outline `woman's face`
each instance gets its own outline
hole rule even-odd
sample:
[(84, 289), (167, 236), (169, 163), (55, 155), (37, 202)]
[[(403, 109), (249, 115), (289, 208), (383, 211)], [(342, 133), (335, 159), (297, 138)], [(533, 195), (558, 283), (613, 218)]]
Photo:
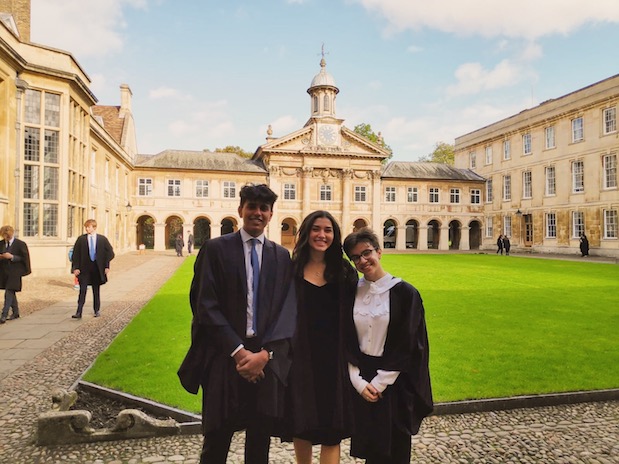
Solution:
[(383, 252), (379, 249), (375, 249), (369, 242), (360, 242), (351, 249), (350, 258), (358, 271), (362, 273), (367, 280), (374, 281), (384, 275), (384, 272), (380, 263), (380, 258)]
[(325, 252), (330, 247), (333, 242), (334, 236), (333, 226), (330, 220), (326, 218), (317, 218), (312, 225), (309, 234), (309, 245), (312, 251)]

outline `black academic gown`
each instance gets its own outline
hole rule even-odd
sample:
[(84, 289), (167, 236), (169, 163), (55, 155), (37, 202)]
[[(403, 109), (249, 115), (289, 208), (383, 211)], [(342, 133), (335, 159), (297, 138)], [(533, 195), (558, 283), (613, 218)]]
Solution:
[[(91, 264), (89, 252), (88, 234), (83, 234), (76, 239), (73, 251), (71, 272), (73, 273), (77, 268), (81, 271), (78, 277), (81, 285), (89, 285), (91, 277), (89, 272), (83, 272), (91, 268)], [(110, 262), (114, 259), (115, 255), (112, 246), (106, 236), (96, 233), (96, 252), (95, 263), (97, 272), (96, 274), (99, 278), (99, 284), (102, 285), (107, 282), (107, 277), (105, 269), (110, 267)]]
[[(190, 300), (193, 316), (191, 332), (191, 346), (178, 372), (183, 387), (195, 395), (201, 385), (203, 391), (203, 433), (219, 429), (239, 410), (239, 378), (243, 381), (236, 370), (234, 359), (230, 355), (244, 340), (246, 331), (247, 281), (242, 240), (239, 231), (207, 241), (200, 249), (194, 268), (194, 276), (191, 287)], [(290, 367), (290, 340), (294, 332), (296, 320), (296, 305), (294, 287), (291, 283), (292, 265), (289, 252), (284, 248), (265, 238), (263, 249), (260, 277), (257, 324), (257, 344), (274, 353), (274, 358), (269, 361), (265, 369), (265, 378), (257, 384), (257, 413), (268, 418), (283, 418), (285, 388)]]
[(22, 291), (22, 277), (31, 274), (31, 267), (28, 247), (25, 242), (15, 238), (8, 249), (4, 240), (0, 240), (0, 255), (8, 251), (15, 256), (12, 261), (4, 259), (0, 260), (0, 289), (6, 289), (18, 292)]
[(390, 316), (383, 356), (373, 360), (378, 362), (373, 366), (367, 366), (367, 358), (359, 349), (358, 339), (351, 310), (346, 321), (347, 356), (352, 364), (360, 367), (363, 375), (364, 369), (373, 368), (401, 372), (395, 384), (388, 387), (383, 393), (383, 398), (376, 403), (369, 403), (362, 399), (360, 395), (355, 396), (355, 408), (356, 430), (351, 443), (351, 455), (364, 458), (368, 447), (385, 455), (389, 453), (390, 446), (391, 428), (394, 424), (401, 432), (411, 435), (417, 434), (423, 419), (433, 411), (433, 403), (429, 372), (429, 347), (423, 306), (420, 294), (414, 287), (405, 281), (401, 281), (390, 290)]

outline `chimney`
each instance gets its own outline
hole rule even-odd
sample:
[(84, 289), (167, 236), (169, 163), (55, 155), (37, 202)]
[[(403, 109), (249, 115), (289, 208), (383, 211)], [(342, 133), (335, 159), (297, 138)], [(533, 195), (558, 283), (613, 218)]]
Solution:
[(121, 90), (121, 105), (120, 109), (119, 116), (123, 118), (126, 113), (131, 113), (131, 108), (132, 92), (128, 84), (121, 84), (120, 88)]
[(22, 42), (30, 42), (31, 14), (31, 0), (0, 0), (0, 12), (11, 14), (17, 26), (19, 37)]

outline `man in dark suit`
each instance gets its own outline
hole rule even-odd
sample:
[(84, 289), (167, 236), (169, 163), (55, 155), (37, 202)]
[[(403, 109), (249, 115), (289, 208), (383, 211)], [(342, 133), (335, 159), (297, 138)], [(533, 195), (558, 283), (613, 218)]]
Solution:
[(195, 395), (202, 386), (203, 402), (202, 416), (204, 440), (200, 464), (225, 464), (234, 431), (246, 429), (245, 462), (253, 464), (268, 464), (271, 425), (283, 415), (284, 392), (291, 361), (289, 349), (295, 326), (296, 308), (294, 285), (291, 285), (292, 265), (288, 250), (265, 238), (264, 230), (271, 219), (277, 195), (265, 185), (246, 185), (241, 190), (238, 212), (244, 223), (240, 231), (209, 240), (201, 247), (195, 264), (190, 299), (193, 314), (191, 346), (178, 372), (182, 385)]
[(84, 224), (87, 233), (78, 237), (74, 246), (72, 260), (72, 272), (78, 279), (80, 288), (79, 292), (77, 312), (72, 317), (76, 319), (81, 319), (82, 315), (82, 310), (85, 302), (88, 284), (92, 287), (93, 295), (94, 317), (100, 317), (100, 286), (106, 283), (108, 274), (110, 269), (110, 262), (115, 256), (112, 246), (106, 237), (96, 233), (97, 224), (94, 219), (89, 219)]
[[(22, 290), (22, 277), (31, 274), (29, 251), (26, 243), (14, 237), (14, 227), (7, 225), (0, 228), (0, 236), (3, 240), (0, 244), (0, 288), (5, 289), (5, 293), (4, 304), (0, 318), (0, 324), (4, 324), (7, 319), (16, 319), (20, 317), (16, 293)], [(12, 308), (12, 315), (8, 317), (9, 309)]]

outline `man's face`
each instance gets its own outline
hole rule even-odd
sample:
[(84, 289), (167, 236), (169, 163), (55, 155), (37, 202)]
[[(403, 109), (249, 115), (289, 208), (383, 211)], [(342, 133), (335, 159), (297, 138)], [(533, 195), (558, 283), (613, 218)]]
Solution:
[(3, 230), (2, 233), (2, 238), (5, 240), (10, 241), (13, 237), (13, 232), (8, 230)]
[(246, 201), (243, 205), (238, 207), (238, 212), (243, 221), (243, 229), (254, 237), (261, 235), (271, 219), (273, 214), (271, 207), (269, 204), (252, 201)]
[(92, 224), (87, 224), (89, 225), (85, 226), (85, 229), (88, 234), (92, 234), (96, 229), (96, 228), (97, 227)]

